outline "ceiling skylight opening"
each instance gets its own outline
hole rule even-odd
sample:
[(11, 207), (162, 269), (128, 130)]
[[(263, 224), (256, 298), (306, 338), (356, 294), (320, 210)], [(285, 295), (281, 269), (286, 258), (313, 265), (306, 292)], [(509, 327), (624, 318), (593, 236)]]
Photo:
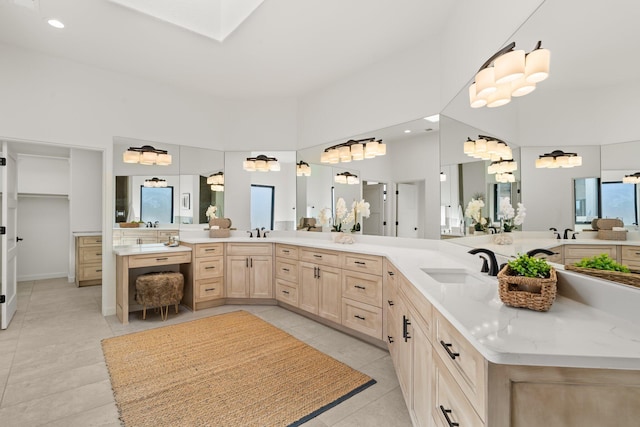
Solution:
[(424, 120), (426, 120), (430, 122), (435, 123), (439, 122), (439, 114), (436, 114), (431, 116), (425, 117), (424, 116)]
[(187, 2), (181, 2), (150, 0), (109, 0), (112, 2), (171, 24), (215, 40), (221, 42), (233, 32), (262, 4), (264, 0), (191, 0)]

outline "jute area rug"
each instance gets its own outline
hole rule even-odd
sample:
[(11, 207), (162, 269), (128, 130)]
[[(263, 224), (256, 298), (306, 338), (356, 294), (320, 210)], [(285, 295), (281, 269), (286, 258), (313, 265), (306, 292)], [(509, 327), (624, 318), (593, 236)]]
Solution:
[(297, 426), (375, 383), (371, 378), (324, 354), (266, 322), (247, 312), (239, 311), (189, 322), (102, 340), (102, 346), (121, 420), (128, 426)]

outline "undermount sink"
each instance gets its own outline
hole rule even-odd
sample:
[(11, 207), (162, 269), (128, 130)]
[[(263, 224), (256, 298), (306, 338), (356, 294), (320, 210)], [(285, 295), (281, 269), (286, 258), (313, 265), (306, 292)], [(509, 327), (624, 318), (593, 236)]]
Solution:
[(482, 283), (486, 283), (486, 279), (465, 269), (459, 268), (422, 268), (421, 270), (433, 279), (440, 283), (472, 284)]

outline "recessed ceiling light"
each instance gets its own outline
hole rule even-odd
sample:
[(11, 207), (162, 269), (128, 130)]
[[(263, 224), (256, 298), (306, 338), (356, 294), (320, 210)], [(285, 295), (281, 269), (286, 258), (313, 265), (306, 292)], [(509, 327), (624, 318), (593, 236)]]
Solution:
[(411, 133), (411, 130), (407, 129), (408, 130), (404, 130), (404, 133)]
[(424, 118), (424, 120), (431, 121), (429, 122), (435, 123), (439, 122), (439, 114), (434, 114), (436, 115), (429, 116)]
[(56, 19), (50, 19), (47, 21), (49, 25), (55, 28), (60, 29), (64, 28), (65, 26), (62, 22)]

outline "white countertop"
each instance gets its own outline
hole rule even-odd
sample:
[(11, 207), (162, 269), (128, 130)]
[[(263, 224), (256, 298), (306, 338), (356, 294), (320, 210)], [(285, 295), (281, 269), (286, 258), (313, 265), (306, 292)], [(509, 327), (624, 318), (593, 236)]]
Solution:
[(97, 236), (101, 236), (103, 232), (99, 231), (90, 231), (88, 232), (72, 232), (72, 235), (75, 237), (80, 237)]
[[(216, 239), (195, 235), (180, 237), (186, 243), (233, 242), (261, 242), (280, 243), (383, 256), (387, 257), (402, 273), (478, 350), (489, 362), (505, 364), (622, 369), (640, 369), (640, 315), (636, 314), (640, 301), (640, 291), (631, 288), (564, 271), (559, 272), (559, 291), (565, 288), (572, 299), (559, 295), (549, 311), (544, 313), (505, 306), (499, 300), (497, 278), (478, 274), (481, 264), (477, 256), (468, 254), (469, 248), (447, 240), (400, 239), (355, 235), (356, 243), (349, 245), (334, 243), (327, 233), (290, 233), (281, 235), (275, 234), (266, 238), (235, 237)], [(423, 272), (420, 268), (450, 268), (466, 268), (482, 278), (482, 282), (470, 285), (453, 283), (441, 284)], [(572, 241), (528, 238), (514, 244), (512, 248), (500, 247), (502, 253), (516, 253), (539, 247), (552, 247), (561, 244), (592, 244), (584, 238)], [(597, 306), (602, 297), (584, 289), (588, 288), (609, 287), (606, 295), (610, 295), (606, 311)], [(474, 246), (492, 248), (489, 243)], [(597, 241), (610, 245), (612, 241)]]
[(165, 253), (190, 252), (193, 250), (189, 247), (185, 246), (170, 247), (163, 244), (157, 244), (146, 244), (122, 246), (114, 246), (113, 249), (114, 254), (118, 256), (125, 256), (146, 254)]
[(138, 227), (121, 227), (117, 225), (113, 226), (113, 230), (147, 230), (151, 231), (158, 230), (177, 230), (181, 229), (179, 224), (175, 224), (159, 225), (156, 227), (148, 227), (144, 224), (140, 224), (142, 225)]

